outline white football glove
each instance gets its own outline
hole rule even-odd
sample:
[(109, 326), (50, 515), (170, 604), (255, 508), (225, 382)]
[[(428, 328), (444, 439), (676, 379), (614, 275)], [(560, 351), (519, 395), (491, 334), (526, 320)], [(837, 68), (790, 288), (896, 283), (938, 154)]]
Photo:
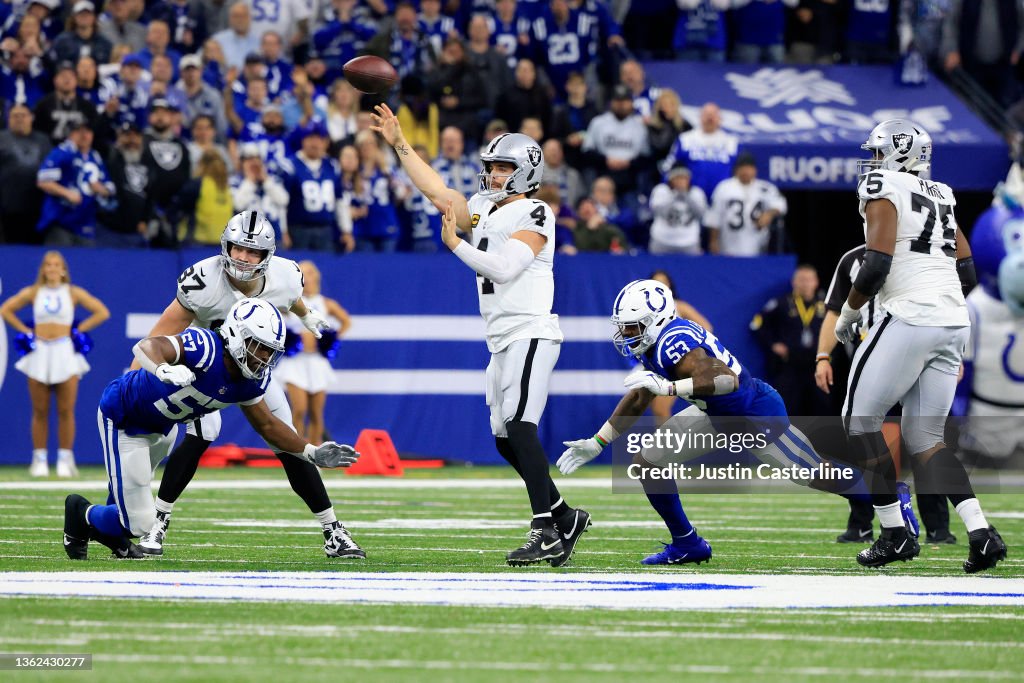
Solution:
[(195, 375), (192, 370), (185, 366), (181, 365), (172, 365), (167, 363), (163, 363), (157, 366), (155, 374), (158, 379), (162, 382), (175, 385), (181, 387), (191, 384), (195, 379)]
[(674, 386), (672, 382), (665, 378), (653, 372), (632, 373), (624, 380), (624, 385), (628, 390), (645, 389), (656, 395), (666, 396), (675, 394)]
[(305, 459), (319, 467), (328, 468), (347, 468), (357, 461), (360, 455), (353, 447), (328, 441), (318, 446), (307, 444), (303, 452)]
[(855, 326), (862, 321), (861, 312), (857, 309), (853, 309), (849, 304), (844, 302), (840, 315), (836, 323), (835, 330), (835, 336), (839, 342), (845, 344), (851, 342), (855, 335)]
[(592, 436), (591, 438), (586, 439), (562, 442), (568, 447), (558, 459), (556, 465), (563, 475), (570, 475), (581, 466), (597, 457), (602, 452), (603, 446)]
[(321, 330), (325, 330), (330, 328), (328, 321), (318, 312), (310, 308), (305, 316), (301, 317), (300, 320), (305, 327), (318, 339), (322, 337)]

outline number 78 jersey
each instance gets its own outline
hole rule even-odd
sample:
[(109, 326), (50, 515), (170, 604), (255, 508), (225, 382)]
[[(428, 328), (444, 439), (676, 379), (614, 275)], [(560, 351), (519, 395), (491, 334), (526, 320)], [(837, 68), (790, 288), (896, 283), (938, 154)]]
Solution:
[(554, 288), (553, 273), (553, 257), (555, 249), (555, 217), (549, 206), (543, 201), (525, 198), (510, 202), (500, 207), (485, 197), (476, 194), (467, 201), (472, 224), (472, 245), (480, 250), (495, 253), (501, 250), (514, 233), (525, 230), (537, 232), (547, 238), (544, 246), (525, 270), (513, 279), (502, 284), (477, 276), (480, 311), (486, 323), (486, 338), (490, 353), (498, 353), (513, 342), (522, 339), (548, 339), (561, 342), (563, 338), (556, 315), (551, 314)]
[(956, 238), (958, 227), (953, 211), (956, 201), (950, 188), (944, 184), (920, 178), (910, 173), (879, 170), (860, 176), (858, 187), (860, 216), (865, 217), (867, 202), (884, 198), (895, 206), (898, 218), (895, 250), (889, 275), (877, 296), (879, 305), (893, 316), (909, 324), (923, 326), (969, 326), (969, 316), (956, 269)]

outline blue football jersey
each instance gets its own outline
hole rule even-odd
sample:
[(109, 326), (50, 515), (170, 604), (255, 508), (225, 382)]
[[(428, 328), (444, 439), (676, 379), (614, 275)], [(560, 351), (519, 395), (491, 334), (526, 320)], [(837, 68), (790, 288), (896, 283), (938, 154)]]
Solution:
[(44, 198), (37, 230), (44, 230), (53, 226), (58, 226), (74, 234), (90, 238), (95, 235), (97, 207), (110, 208), (111, 202), (96, 195), (92, 187), (93, 182), (102, 183), (112, 194), (115, 189), (108, 175), (102, 158), (94, 149), (82, 154), (70, 141), (65, 141), (47, 155), (37, 173), (37, 181), (58, 182), (62, 187), (78, 190), (83, 200), (77, 205), (48, 194)]
[(179, 364), (187, 366), (194, 371), (196, 378), (193, 383), (184, 387), (163, 383), (153, 374), (141, 369), (128, 372), (107, 385), (100, 400), (100, 409), (113, 423), (116, 428), (130, 435), (149, 434), (168, 434), (175, 424), (192, 420), (234, 404), (250, 405), (258, 402), (265, 392), (270, 380), (270, 372), (262, 380), (232, 379), (225, 362), (235, 362), (224, 358), (224, 346), (219, 334), (203, 328), (189, 327), (180, 336), (183, 347)]
[(356, 237), (364, 237), (383, 238), (398, 237), (398, 221), (396, 209), (392, 201), (391, 188), (391, 177), (377, 168), (370, 176), (363, 178), (364, 193), (361, 199), (368, 210), (367, 215), (360, 219), (354, 221), (353, 232)]
[(279, 159), (279, 175), (291, 199), (288, 207), (287, 218), (289, 226), (334, 226), (336, 222), (335, 209), (337, 199), (341, 197), (340, 172), (332, 159), (322, 159), (318, 170), (314, 172), (298, 155)]
[(592, 15), (576, 10), (571, 10), (565, 25), (559, 25), (550, 10), (545, 10), (534, 22), (532, 40), (537, 53), (537, 61), (544, 66), (559, 98), (564, 98), (566, 80), (571, 72), (584, 72), (594, 57), (592, 46), (594, 35), (593, 29), (597, 21)]
[(639, 359), (646, 369), (672, 381), (680, 379), (673, 370), (686, 354), (699, 348), (704, 350), (709, 357), (717, 358), (736, 374), (739, 383), (738, 390), (726, 395), (696, 397), (688, 400), (698, 406), (709, 415), (734, 416), (748, 416), (757, 414), (756, 409), (765, 384), (752, 377), (714, 335), (693, 321), (677, 318), (668, 323), (659, 336), (657, 342)]

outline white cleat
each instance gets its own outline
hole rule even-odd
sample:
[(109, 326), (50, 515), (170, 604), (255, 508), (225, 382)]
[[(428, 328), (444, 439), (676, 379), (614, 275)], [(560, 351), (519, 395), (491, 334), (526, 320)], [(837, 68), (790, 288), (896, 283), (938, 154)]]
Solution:
[(47, 460), (44, 458), (38, 459), (34, 458), (30, 466), (29, 474), (33, 477), (49, 477), (49, 468)]
[(354, 559), (364, 559), (367, 555), (352, 538), (350, 533), (339, 521), (323, 527), (323, 532), (325, 541), (324, 546), (325, 553), (328, 557)]
[(163, 555), (163, 544), (169, 524), (171, 514), (158, 511), (153, 525), (149, 531), (141, 537), (138, 545), (142, 552), (148, 555)]
[(56, 465), (56, 473), (58, 478), (74, 478), (78, 476), (78, 470), (73, 457), (66, 457), (64, 458), (58, 458)]

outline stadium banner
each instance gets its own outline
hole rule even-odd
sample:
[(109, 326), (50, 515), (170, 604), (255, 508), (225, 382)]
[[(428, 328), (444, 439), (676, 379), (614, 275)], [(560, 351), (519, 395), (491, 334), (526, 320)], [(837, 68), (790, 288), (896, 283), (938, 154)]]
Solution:
[(990, 190), (1005, 177), (1010, 164), (1007, 145), (960, 101), (945, 85), (935, 78), (912, 88), (897, 84), (892, 67), (838, 66), (813, 67), (724, 65), (669, 62), (645, 63), (649, 85), (674, 88), (682, 97), (685, 118), (698, 129), (700, 109), (705, 102), (716, 102), (722, 109), (722, 128), (740, 137), (741, 149), (752, 153), (758, 162), (759, 175), (785, 189), (855, 189), (858, 159), (867, 158), (860, 147), (875, 124), (888, 118), (909, 117), (930, 134), (934, 144), (932, 177), (951, 186), (955, 190)]
[[(326, 255), (286, 252), (293, 259), (312, 258), (323, 273), (323, 294), (339, 301), (352, 315), (353, 327), (341, 343), (326, 405), (325, 421), (332, 439), (353, 444), (363, 428), (387, 429), (400, 452), (484, 463), (504, 463), (495, 451), (484, 396), (484, 372), (489, 360), (472, 272), (451, 255), (381, 254)], [(584, 254), (555, 259), (555, 308), (566, 338), (551, 382), (551, 396), (539, 430), (552, 463), (563, 450), (562, 441), (590, 436), (604, 422), (624, 392), (623, 380), (632, 365), (614, 349), (609, 318), (614, 297), (625, 284), (659, 269), (667, 270), (682, 290), (678, 293), (711, 320), (716, 334), (753, 374), (760, 374), (765, 360), (749, 329), (749, 322), (768, 300), (787, 291), (796, 260), (791, 256), (736, 258), (704, 256), (636, 257)], [(175, 294), (176, 279), (185, 268), (214, 253), (213, 249), (170, 251), (98, 249), (65, 249), (72, 280), (102, 300), (111, 311), (111, 319), (92, 333), (96, 345), (87, 358), (92, 370), (81, 380), (76, 410), (76, 456), (81, 463), (102, 463), (95, 418), (97, 404), (104, 386), (129, 367), (133, 343), (146, 335)], [(31, 412), (25, 375), (13, 368), (18, 354), (10, 348), (0, 384), (0, 425), (5, 435), (0, 464), (28, 464), (32, 455), (29, 429)], [(2, 295), (4, 300), (35, 280), (45, 250), (37, 247), (1, 246)], [(228, 408), (218, 443), (263, 446), (238, 409)], [(56, 452), (56, 420), (51, 409), (50, 452)], [(0, 331), (0, 349), (6, 348), (14, 330)], [(18, 314), (25, 319), (32, 312), (28, 307)]]

